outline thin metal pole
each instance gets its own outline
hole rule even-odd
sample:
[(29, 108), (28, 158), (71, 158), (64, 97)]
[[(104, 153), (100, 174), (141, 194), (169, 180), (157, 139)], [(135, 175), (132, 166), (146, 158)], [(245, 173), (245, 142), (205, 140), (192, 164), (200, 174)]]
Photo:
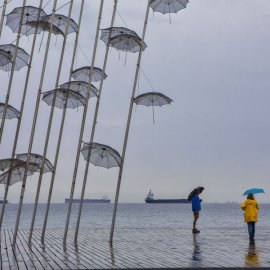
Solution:
[(20, 219), (21, 211), (26, 183), (27, 175), (27, 171), (29, 163), (29, 160), (32, 148), (34, 137), (36, 125), (38, 114), (39, 109), (41, 92), (42, 90), (45, 73), (47, 62), (48, 55), (50, 44), (51, 36), (53, 25), (54, 16), (57, 3), (57, 0), (54, 0), (54, 2), (52, 12), (52, 16), (49, 33), (48, 35), (45, 53), (43, 63), (41, 75), (38, 92), (36, 102), (34, 116), (31, 131), (30, 139), (28, 149), (28, 153), (27, 158), (26, 167), (23, 178), (20, 196), (19, 203), (14, 231), (12, 243), (12, 247), (15, 248), (16, 241), (19, 224)]
[(148, 18), (150, 8), (150, 4), (151, 0), (148, 0), (148, 3), (145, 18), (143, 32), (142, 36), (140, 49), (138, 57), (137, 64), (134, 81), (130, 104), (128, 116), (126, 127), (126, 129), (123, 146), (121, 163), (118, 176), (118, 180), (117, 185), (115, 198), (114, 205), (112, 221), (109, 241), (112, 246), (115, 223), (116, 214), (118, 203), (119, 194), (121, 182), (125, 156), (128, 138), (131, 119), (133, 107), (133, 102), (135, 94), (137, 83), (140, 66), (142, 54), (142, 50), (145, 37)]
[[(86, 120), (86, 116), (88, 107), (88, 103), (87, 101), (84, 107), (84, 108), (79, 139), (77, 149), (75, 164), (72, 181), (71, 189), (70, 193), (70, 197), (66, 219), (64, 234), (63, 240), (63, 244), (65, 247), (66, 243), (66, 242), (69, 224), (71, 211), (72, 203), (76, 181), (76, 179), (78, 167), (80, 155), (80, 151), (83, 134)], [(98, 17), (96, 32), (94, 46), (92, 57), (90, 73), (89, 80), (89, 89), (91, 86), (91, 84), (94, 67), (95, 60), (98, 41), (99, 32), (103, 7), (104, 0), (100, 0), (99, 16)], [(88, 90), (86, 100), (89, 100), (90, 92)]]
[(14, 74), (16, 61), (19, 44), (21, 31), (23, 18), (26, 2), (26, 0), (23, 1), (22, 12), (20, 18), (19, 25), (16, 42), (16, 45), (13, 57), (12, 58), (12, 64), (8, 87), (6, 95), (5, 103), (4, 107), (3, 116), (1, 123), (0, 134), (0, 142), (1, 144), (2, 136), (3, 134), (5, 121), (7, 110), (10, 94), (13, 80), (13, 76)]
[[(11, 158), (13, 159), (15, 156), (17, 145), (20, 130), (22, 117), (24, 108), (24, 104), (27, 91), (32, 62), (35, 49), (35, 45), (36, 41), (37, 33), (38, 28), (35, 28), (34, 36), (33, 38), (31, 51), (27, 72), (25, 82), (22, 99), (21, 102), (20, 113), (18, 119), (15, 136), (12, 152)], [(7, 183), (5, 187), (4, 200), (2, 206), (0, 218), (0, 230), (1, 228), (5, 209), (6, 201), (8, 193), (10, 180), (11, 176), (11, 171), (8, 176)], [(43, 4), (43, 0), (40, 0), (40, 2), (38, 14), (38, 18), (40, 17), (41, 9)], [(11, 163), (11, 168), (13, 165), (13, 163)]]
[[(77, 242), (78, 234), (79, 230), (81, 215), (86, 185), (88, 172), (89, 168), (89, 162), (88, 161), (90, 157), (91, 153), (91, 143), (93, 142), (97, 120), (98, 113), (100, 101), (102, 90), (104, 78), (105, 71), (107, 63), (108, 55), (110, 46), (110, 42), (108, 42), (106, 48), (105, 56), (103, 65), (102, 74), (102, 78), (99, 87), (94, 116), (90, 136), (90, 147), (87, 156), (84, 175), (82, 188), (80, 202), (75, 232), (74, 241), (76, 244)], [(117, 5), (118, 0), (114, 0), (114, 4), (110, 27), (112, 28), (113, 26), (114, 24)], [(108, 41), (110, 41), (112, 33), (112, 29), (111, 29), (109, 33)]]
[[(35, 219), (37, 208), (40, 192), (41, 185), (43, 176), (45, 160), (46, 158), (47, 152), (50, 136), (51, 129), (54, 112), (56, 96), (56, 92), (54, 94), (51, 107), (49, 119), (46, 136), (45, 142), (42, 159), (37, 188), (36, 193), (35, 202), (33, 212), (30, 229), (29, 234), (28, 241), (29, 245), (31, 243), (32, 235), (34, 227)], [(70, 3), (69, 7), (67, 23), (65, 27), (64, 37), (62, 47), (61, 54), (58, 67), (57, 76), (55, 84), (55, 88), (59, 87), (58, 86), (61, 72), (63, 61), (66, 45), (66, 43), (70, 21), (73, 5), (73, 0), (71, 0)]]
[[(54, 163), (54, 169), (52, 173), (49, 191), (48, 198), (46, 206), (46, 210), (43, 225), (41, 236), (41, 242), (44, 243), (44, 239), (46, 230), (47, 223), (49, 211), (51, 199), (53, 187), (56, 173), (57, 166), (61, 143), (64, 125), (66, 113), (67, 105), (67, 101), (68, 97), (67, 96), (64, 106), (62, 117), (57, 145), (55, 158)], [(75, 42), (74, 46), (72, 59), (70, 71), (69, 80), (70, 81), (72, 76), (72, 72), (74, 67), (77, 49), (79, 36), (82, 17), (83, 10), (84, 6), (84, 0), (82, 0), (81, 5), (78, 23), (78, 27), (77, 29)]]
[(0, 36), (1, 38), (3, 24), (4, 20), (5, 13), (8, 1), (9, 0), (4, 0), (4, 2), (1, 16), (0, 27)]

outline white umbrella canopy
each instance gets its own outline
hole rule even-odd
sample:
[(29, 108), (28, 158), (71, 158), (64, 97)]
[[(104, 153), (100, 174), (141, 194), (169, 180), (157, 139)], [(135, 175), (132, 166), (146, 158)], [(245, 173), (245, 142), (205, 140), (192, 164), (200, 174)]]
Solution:
[(123, 27), (109, 27), (111, 28), (101, 29), (101, 34), (100, 38), (107, 46), (108, 44), (110, 32), (111, 30), (111, 38), (112, 38), (119, 35), (126, 34), (132, 35), (139, 38), (139, 37), (136, 32), (130, 29)]
[(172, 13), (176, 13), (180, 10), (186, 8), (186, 5), (190, 2), (187, 0), (151, 0), (150, 6), (153, 10), (155, 12), (159, 12), (163, 14)]
[[(30, 22), (35, 21), (41, 20), (44, 16), (48, 15), (43, 11), (45, 10), (32, 6), (25, 6), (24, 8), (22, 7), (18, 7), (13, 9), (6, 17), (6, 25), (11, 28), (11, 29), (14, 33), (18, 33), (21, 19), (21, 15), (22, 17), (21, 34), (26, 35), (34, 34), (35, 32), (35, 27), (31, 26)], [(42, 29), (38, 28), (37, 33), (41, 33)]]
[(7, 185), (8, 183), (8, 178), (9, 180), (9, 184), (10, 186), (18, 182), (22, 182), (24, 177), (25, 171), (26, 169), (26, 172), (27, 176), (31, 176), (32, 175), (40, 170), (40, 168), (35, 164), (30, 163), (28, 166), (27, 171), (26, 168), (26, 164), (22, 165), (15, 166), (11, 168), (5, 172), (1, 174), (0, 175), (0, 184), (4, 184)]
[(64, 107), (73, 109), (82, 106), (84, 106), (86, 101), (85, 97), (80, 94), (79, 93), (69, 89), (62, 88), (59, 88), (46, 92), (43, 93), (43, 97), (42, 100), (48, 104), (50, 106), (54, 105), (53, 104), (53, 100), (55, 99), (55, 101), (54, 106), (61, 109), (64, 109)]
[(89, 151), (91, 151), (90, 158), (91, 159), (87, 161), (90, 161), (93, 165), (101, 167), (109, 168), (116, 167), (121, 165), (121, 157), (119, 153), (114, 149), (107, 145), (96, 143), (92, 142), (94, 143), (88, 144), (90, 143), (84, 143), (82, 148), (81, 150), (83, 157), (84, 155), (85, 160), (87, 160), (89, 153)]
[[(86, 66), (77, 69), (72, 72), (72, 78), (75, 78), (73, 79), (83, 81), (88, 83), (90, 82), (90, 78), (91, 66)], [(97, 67), (93, 67), (93, 72), (91, 82), (97, 82), (101, 80), (102, 78), (106, 80), (107, 76), (103, 71), (103, 70)]]
[[(64, 15), (60, 14), (55, 14), (53, 20), (53, 25), (60, 29), (62, 33), (65, 33), (66, 29), (67, 24), (68, 25), (67, 32), (67, 34), (77, 32), (78, 28), (78, 26), (74, 20), (72, 18), (68, 19), (68, 17)], [(52, 14), (51, 14), (42, 18), (43, 20), (44, 21), (49, 23), (49, 25), (52, 21)]]
[[(11, 105), (7, 105), (7, 109), (5, 118), (7, 119), (11, 119), (18, 118), (20, 113), (19, 111), (12, 106)], [(4, 110), (5, 106), (5, 103), (1, 103), (0, 101), (0, 119), (3, 119)]]
[[(135, 53), (140, 51), (141, 45), (141, 39), (140, 37), (128, 34), (124, 34), (120, 35), (117, 35), (110, 39), (110, 46), (117, 50), (127, 52), (131, 52)], [(143, 42), (142, 50), (146, 50), (144, 49), (148, 46)]]
[(0, 52), (0, 69), (5, 70), (6, 68), (4, 67), (8, 64), (12, 64), (12, 55), (5, 51), (1, 49)]
[[(50, 22), (42, 20), (34, 21), (30, 21), (26, 24), (29, 26), (33, 28), (37, 28), (39, 32), (45, 31), (49, 32), (51, 27), (51, 26)], [(64, 35), (64, 34), (57, 26), (53, 25), (52, 26), (52, 30), (51, 32), (56, 35)]]
[[(30, 153), (29, 162), (34, 165), (36, 165), (40, 170), (42, 163), (42, 159), (44, 158), (40, 155), (35, 153)], [(51, 162), (46, 158), (45, 157), (44, 168), (43, 173), (52, 172), (53, 172), (54, 168)], [(27, 161), (28, 153), (21, 153), (16, 155), (16, 158), (25, 162)]]
[(25, 163), (24, 161), (17, 159), (12, 158), (9, 158), (5, 159), (1, 159), (0, 162), (0, 169), (1, 173), (2, 173), (11, 168), (12, 167), (20, 165), (24, 165)]
[[(28, 63), (30, 57), (28, 53), (23, 49), (19, 47), (17, 49), (17, 53), (15, 61), (15, 67), (14, 69), (18, 71), (19, 70), (25, 66), (29, 64)], [(2, 44), (4, 45), (0, 45), (0, 50), (4, 50), (6, 52), (11, 55), (12, 61), (3, 67), (1, 68), (5, 71), (10, 71), (12, 68), (12, 62), (13, 64), (16, 48), (16, 46), (12, 44)]]
[(91, 84), (90, 89), (89, 87), (89, 83), (88, 83), (84, 81), (71, 81), (64, 83), (59, 86), (59, 88), (63, 88), (72, 90), (79, 93), (80, 94), (85, 97), (86, 97), (89, 92), (89, 98), (95, 97), (97, 96), (98, 90), (95, 86)]

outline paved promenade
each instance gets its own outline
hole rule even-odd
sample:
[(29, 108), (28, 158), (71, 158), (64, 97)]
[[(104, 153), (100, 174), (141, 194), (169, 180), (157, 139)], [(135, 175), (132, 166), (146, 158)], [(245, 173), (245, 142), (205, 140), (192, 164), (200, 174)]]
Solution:
[(233, 228), (219, 229), (217, 228), (202, 230), (200, 234), (193, 236), (190, 230), (179, 228), (171, 229), (158, 228), (154, 229), (126, 229), (116, 230), (114, 244), (112, 249), (108, 242), (108, 229), (94, 229), (90, 230), (82, 229), (81, 231), (77, 250), (73, 244), (72, 230), (69, 236), (66, 251), (63, 250), (62, 243), (63, 229), (48, 229), (46, 236), (46, 242), (44, 247), (40, 242), (40, 230), (36, 229), (33, 236), (33, 242), (31, 248), (27, 244), (28, 230), (22, 230), (19, 231), (16, 249), (13, 251), (11, 247), (12, 231), (6, 229), (2, 231), (1, 240), (1, 269), (89, 269), (102, 269), (119, 268), (123, 269), (132, 268), (180, 268), (189, 267), (193, 268), (214, 267), (266, 267), (270, 270), (270, 235), (268, 230), (259, 228), (256, 237), (255, 244), (250, 244), (248, 239), (246, 231), (240, 231)]

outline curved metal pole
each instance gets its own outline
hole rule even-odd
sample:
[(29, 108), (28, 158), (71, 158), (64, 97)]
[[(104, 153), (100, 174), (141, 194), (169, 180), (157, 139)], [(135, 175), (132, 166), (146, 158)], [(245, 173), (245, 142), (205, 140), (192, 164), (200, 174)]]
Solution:
[[(23, 112), (24, 108), (24, 104), (27, 91), (32, 62), (35, 49), (35, 48), (37, 33), (38, 28), (35, 28), (34, 37), (32, 43), (31, 53), (28, 66), (25, 82), (22, 99), (21, 102), (20, 113), (18, 119), (15, 136), (12, 152), (11, 158), (13, 159), (15, 156), (17, 145), (20, 129)], [(5, 187), (4, 200), (2, 206), (0, 218), (0, 230), (1, 228), (5, 209), (6, 201), (9, 189), (9, 185), (11, 176), (11, 171), (8, 177), (7, 184)], [(40, 17), (41, 9), (43, 4), (43, 0), (40, 0), (40, 4), (39, 6), (40, 10), (38, 12), (38, 18)], [(11, 164), (12, 168), (13, 164)]]
[[(80, 155), (80, 151), (83, 134), (85, 125), (86, 117), (88, 106), (88, 102), (85, 103), (82, 120), (81, 127), (78, 144), (77, 149), (75, 164), (72, 181), (71, 189), (70, 193), (70, 197), (66, 219), (64, 234), (63, 239), (63, 244), (65, 247), (67, 236), (70, 218), (72, 203), (76, 181), (76, 179), (78, 167)], [(98, 38), (100, 26), (104, 0), (100, 0), (100, 6), (98, 19), (95, 38), (94, 47), (92, 57), (91, 67), (90, 71), (89, 82), (89, 87), (90, 89), (91, 85), (93, 71), (95, 60), (98, 41)], [(87, 94), (86, 100), (88, 101), (89, 99), (90, 91), (88, 91)]]
[[(48, 198), (46, 206), (46, 210), (43, 225), (41, 236), (41, 242), (44, 243), (44, 239), (46, 230), (47, 223), (49, 211), (51, 199), (53, 187), (56, 173), (57, 166), (61, 143), (64, 125), (67, 107), (65, 102), (62, 115), (62, 119), (61, 121), (59, 134), (56, 151), (54, 163), (54, 170), (52, 173), (49, 191)], [(75, 60), (77, 49), (79, 36), (82, 17), (83, 10), (84, 6), (84, 0), (82, 0), (81, 5), (78, 24), (78, 28), (76, 33), (76, 37), (74, 46), (72, 59), (70, 71), (69, 80), (70, 81), (72, 76), (72, 72), (74, 67)], [(67, 98), (66, 101), (67, 103)]]
[(9, 0), (4, 0), (2, 12), (1, 16), (0, 27), (0, 36), (1, 38), (3, 24), (4, 20), (5, 13), (8, 1)]
[(138, 57), (137, 64), (134, 81), (132, 93), (131, 97), (129, 110), (127, 122), (126, 126), (126, 130), (124, 140), (122, 152), (122, 156), (121, 163), (118, 176), (118, 180), (117, 185), (115, 198), (114, 205), (112, 221), (109, 241), (112, 246), (115, 223), (116, 214), (118, 203), (119, 194), (121, 182), (125, 156), (128, 138), (129, 132), (130, 123), (132, 114), (133, 106), (133, 102), (135, 94), (137, 83), (140, 66), (142, 54), (142, 48), (144, 41), (145, 37), (148, 18), (150, 6), (150, 1), (152, 0), (148, 0), (148, 3), (145, 18), (143, 32), (142, 36), (140, 49)]
[(23, 0), (22, 13), (20, 17), (19, 25), (16, 42), (16, 46), (13, 57), (12, 58), (12, 64), (8, 87), (6, 95), (5, 103), (4, 107), (3, 116), (1, 123), (0, 134), (0, 142), (1, 144), (2, 136), (3, 134), (5, 121), (7, 110), (9, 99), (10, 94), (12, 85), (14, 72), (15, 70), (15, 66), (17, 55), (20, 38), (22, 25), (24, 10), (25, 10), (26, 0)]
[(45, 53), (43, 63), (41, 75), (38, 92), (36, 102), (34, 116), (31, 131), (30, 139), (28, 149), (28, 153), (27, 158), (26, 167), (23, 178), (20, 196), (19, 203), (14, 231), (12, 243), (12, 247), (15, 248), (16, 241), (19, 224), (20, 219), (21, 211), (26, 183), (27, 173), (27, 169), (29, 164), (29, 160), (32, 148), (34, 137), (36, 125), (38, 114), (39, 109), (41, 92), (42, 90), (45, 73), (47, 62), (48, 55), (50, 44), (52, 30), (54, 17), (57, 3), (57, 0), (54, 0), (54, 2), (52, 12), (52, 20), (50, 26), (50, 30), (48, 35)]
[[(106, 49), (102, 72), (102, 79), (100, 83), (98, 93), (93, 121), (90, 137), (90, 146), (92, 142), (93, 142), (97, 120), (98, 113), (100, 100), (102, 91), (103, 84), (105, 71), (107, 63), (108, 56), (110, 45), (109, 41), (106, 47), (106, 48)], [(88, 161), (90, 157), (91, 153), (91, 145), (90, 148), (88, 152), (84, 175), (82, 188), (80, 201), (77, 220), (74, 239), (74, 242), (77, 243), (78, 234), (79, 230), (81, 214), (82, 210), (83, 202), (85, 191), (89, 166), (89, 162)], [(114, 0), (114, 4), (110, 27), (112, 28), (114, 24), (117, 5), (118, 0)], [(111, 40), (112, 30), (110, 30), (108, 40)]]
[[(45, 142), (42, 159), (37, 188), (34, 206), (31, 223), (28, 240), (28, 244), (30, 244), (31, 243), (32, 235), (34, 227), (35, 219), (37, 208), (40, 192), (41, 185), (43, 177), (44, 167), (49, 142), (52, 123), (54, 112), (55, 107), (56, 93), (54, 93), (53, 99), (51, 107), (49, 119), (46, 136)], [(63, 62), (64, 55), (66, 47), (66, 43), (68, 32), (68, 28), (70, 23), (70, 19), (73, 6), (73, 0), (70, 1), (70, 2), (68, 14), (68, 20), (65, 29), (64, 37), (61, 52), (61, 54), (58, 67), (57, 76), (55, 84), (55, 88), (57, 88), (59, 83), (60, 76)]]

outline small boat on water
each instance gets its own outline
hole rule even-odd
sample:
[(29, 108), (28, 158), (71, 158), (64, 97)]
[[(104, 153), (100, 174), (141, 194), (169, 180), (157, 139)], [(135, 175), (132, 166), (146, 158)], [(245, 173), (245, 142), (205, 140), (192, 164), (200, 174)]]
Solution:
[[(100, 199), (85, 199), (84, 198), (83, 203), (110, 203), (111, 200), (109, 198), (108, 200), (108, 196), (104, 196)], [(72, 199), (72, 203), (80, 203), (80, 199)], [(69, 203), (70, 201), (70, 199), (69, 198), (65, 198), (65, 203)]]
[(145, 202), (148, 203), (189, 203), (191, 202), (187, 199), (154, 199), (154, 195), (151, 190), (150, 190), (146, 198), (145, 197)]

